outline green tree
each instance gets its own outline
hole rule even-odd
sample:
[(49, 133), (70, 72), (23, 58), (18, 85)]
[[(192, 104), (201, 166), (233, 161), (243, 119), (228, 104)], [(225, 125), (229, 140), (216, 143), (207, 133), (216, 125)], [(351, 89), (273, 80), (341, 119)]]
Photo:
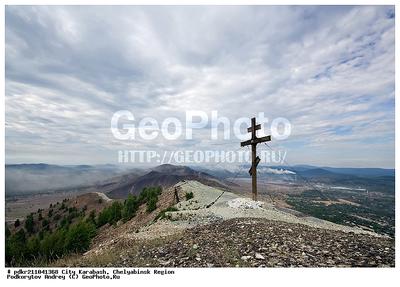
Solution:
[(110, 215), (110, 212), (109, 208), (104, 208), (99, 214), (97, 220), (97, 226), (100, 227), (108, 223)]
[(139, 201), (141, 204), (149, 201), (152, 197), (158, 198), (158, 195), (160, 195), (162, 191), (161, 187), (144, 187), (142, 191), (139, 196)]
[(68, 210), (69, 214), (73, 213), (77, 213), (77, 208), (75, 207), (72, 207), (68, 208)]
[(109, 216), (108, 221), (109, 224), (113, 224), (119, 221), (122, 217), (122, 204), (119, 202), (116, 201), (112, 203), (112, 205), (108, 208), (110, 208), (110, 212)]
[(26, 253), (26, 234), (24, 229), (20, 229), (19, 231), (12, 235), (7, 239), (5, 243), (6, 247), (5, 250), (6, 264), (9, 265), (14, 265), (24, 261), (24, 260)]
[(111, 224), (110, 225), (114, 224), (119, 221), (122, 217), (122, 207), (123, 207), (121, 203), (117, 201), (114, 201), (110, 207), (105, 208), (99, 213), (97, 221), (97, 226), (99, 227), (104, 225), (107, 223)]
[(138, 199), (134, 196), (130, 194), (129, 194), (127, 199), (124, 202), (124, 204), (122, 210), (122, 217), (125, 222), (129, 220), (133, 217), (134, 217), (139, 206), (139, 204)]
[(153, 211), (157, 208), (157, 204), (158, 198), (156, 197), (151, 197), (147, 202), (147, 212), (151, 212)]
[(91, 240), (95, 234), (95, 226), (92, 224), (84, 221), (80, 221), (80, 222), (71, 226), (66, 235), (65, 249), (70, 252), (84, 252), (89, 248)]
[(147, 212), (150, 212), (156, 209), (157, 207), (158, 195), (160, 195), (162, 191), (161, 187), (147, 187), (143, 189), (139, 196), (139, 200), (140, 204), (147, 202)]
[(33, 215), (31, 214), (29, 214), (26, 219), (25, 221), (25, 225), (24, 225), (26, 230), (27, 230), (28, 233), (32, 234), (34, 231), (34, 222)]
[(60, 222), (60, 224), (59, 224), (61, 228), (67, 228), (69, 224), (69, 223), (66, 216), (64, 216)]
[(65, 248), (66, 230), (62, 228), (61, 228), (52, 233), (46, 232), (42, 241), (41, 242), (40, 250), (41, 254), (42, 254), (49, 259), (51, 259), (59, 257), (65, 254)]
[(38, 237), (37, 236), (33, 236), (35, 237), (30, 238), (27, 243), (27, 256), (30, 260), (34, 259), (38, 257), (40, 252), (40, 241)]
[(47, 230), (49, 229), (49, 224), (50, 224), (48, 220), (46, 219), (45, 218), (42, 222), (42, 227)]
[(91, 223), (95, 225), (96, 225), (96, 210), (92, 210), (89, 214), (88, 219), (87, 217), (87, 222)]

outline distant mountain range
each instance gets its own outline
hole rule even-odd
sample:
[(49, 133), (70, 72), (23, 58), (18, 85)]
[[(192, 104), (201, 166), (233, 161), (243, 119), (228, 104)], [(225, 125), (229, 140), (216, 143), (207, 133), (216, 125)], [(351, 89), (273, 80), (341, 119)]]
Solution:
[[(343, 168), (325, 167), (321, 167), (309, 165), (303, 165), (287, 166), (282, 165), (278, 166), (258, 166), (258, 173), (273, 174), (289, 174), (287, 171), (293, 172), (297, 174), (308, 175), (317, 175), (315, 176), (326, 174), (324, 175), (332, 174), (349, 175), (363, 177), (395, 176), (395, 169), (371, 168)], [(224, 169), (216, 169), (201, 167), (192, 167), (195, 169), (201, 170), (209, 173), (216, 174), (221, 177), (224, 178), (235, 176), (238, 174), (238, 171), (231, 171)], [(250, 165), (241, 165), (238, 170), (240, 175), (248, 174), (248, 169), (250, 169)]]
[[(66, 166), (41, 164), (11, 164), (5, 166), (6, 195), (44, 192), (75, 188), (88, 187), (105, 193), (114, 198), (125, 198), (129, 193), (138, 194), (145, 186), (160, 186), (167, 188), (183, 180), (196, 180), (205, 184), (221, 188), (228, 187), (233, 184), (230, 180), (237, 177), (249, 177), (248, 170), (250, 165), (243, 165), (239, 167), (239, 173), (219, 168), (192, 167), (167, 164), (148, 169), (139, 168), (131, 169), (124, 169), (115, 165), (72, 165)], [(296, 166), (260, 166), (257, 171), (261, 176), (269, 180), (298, 181), (311, 181), (331, 184), (366, 185), (379, 189), (394, 190), (394, 183), (395, 169), (369, 168), (343, 168), (321, 167), (306, 165), (298, 165)]]
[(375, 177), (380, 176), (395, 176), (395, 170), (393, 169), (372, 168), (338, 168), (326, 167), (322, 167), (322, 169), (337, 173), (343, 174), (347, 174), (359, 176), (363, 176), (367, 177), (371, 176)]

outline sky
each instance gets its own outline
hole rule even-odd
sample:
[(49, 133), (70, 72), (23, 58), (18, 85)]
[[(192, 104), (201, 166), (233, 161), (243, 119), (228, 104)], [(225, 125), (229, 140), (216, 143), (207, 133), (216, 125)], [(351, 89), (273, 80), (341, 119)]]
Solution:
[(394, 7), (390, 6), (187, 6), (160, 7), (152, 6), (89, 6), (85, 7), (63, 6), (6, 6), (5, 69), (5, 129), (6, 163), (99, 164), (107, 163), (116, 164), (118, 150), (152, 150), (156, 151), (238, 149), (240, 140), (236, 138), (210, 140), (211, 123), (193, 131), (193, 139), (188, 140), (183, 137), (169, 141), (160, 134), (155, 140), (145, 140), (139, 137), (129, 140), (117, 140), (110, 131), (110, 124), (113, 114), (120, 110), (130, 111), (135, 117), (134, 125), (146, 117), (152, 117), (161, 124), (168, 116), (184, 120), (186, 111), (199, 110), (210, 116), (213, 109), (232, 122), (242, 117), (253, 117), (262, 111), (269, 120), (259, 134), (269, 134), (271, 121), (282, 116), (291, 123), (291, 135), (284, 140), (273, 140), (268, 144), (274, 149), (287, 151), (286, 160), (292, 164), (345, 167), (377, 167), (394, 168), (395, 140), (395, 22)]

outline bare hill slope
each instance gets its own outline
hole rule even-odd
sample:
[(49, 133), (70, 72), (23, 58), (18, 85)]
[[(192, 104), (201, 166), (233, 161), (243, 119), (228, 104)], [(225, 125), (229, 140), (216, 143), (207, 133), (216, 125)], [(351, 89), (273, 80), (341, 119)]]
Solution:
[(228, 183), (204, 172), (196, 171), (188, 167), (166, 164), (155, 167), (149, 172), (137, 177), (133, 177), (125, 182), (106, 191), (107, 195), (112, 198), (126, 198), (130, 194), (137, 195), (142, 191), (144, 187), (153, 186), (161, 186), (164, 190), (174, 185), (183, 180), (195, 180), (205, 184), (222, 188), (226, 188)]

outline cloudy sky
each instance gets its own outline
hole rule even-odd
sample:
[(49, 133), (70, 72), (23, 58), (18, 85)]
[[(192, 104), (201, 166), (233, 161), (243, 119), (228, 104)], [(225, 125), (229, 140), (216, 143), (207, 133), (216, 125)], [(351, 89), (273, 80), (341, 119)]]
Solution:
[[(394, 8), (389, 6), (369, 7), (283, 7), (66, 7), (54, 6), (50, 7), (6, 6), (6, 163), (38, 162), (73, 164), (116, 163), (118, 149), (146, 150), (205, 149), (238, 149), (239, 139), (210, 141), (210, 125), (195, 131), (193, 140), (178, 139), (170, 142), (160, 136), (151, 142), (141, 139), (126, 141), (115, 140), (110, 130), (110, 119), (117, 110), (130, 110), (137, 120), (150, 116), (161, 123), (167, 116), (184, 119), (186, 110), (202, 110), (209, 114), (214, 110), (233, 121), (241, 117), (250, 117), (262, 111), (271, 120), (278, 117), (288, 118), (292, 125), (292, 134), (286, 140), (270, 142), (270, 147), (287, 150), (287, 161), (293, 164), (312, 164), (324, 166), (359, 167), (394, 167), (394, 123), (395, 79)], [(270, 125), (266, 124), (262, 133), (268, 133)]]

